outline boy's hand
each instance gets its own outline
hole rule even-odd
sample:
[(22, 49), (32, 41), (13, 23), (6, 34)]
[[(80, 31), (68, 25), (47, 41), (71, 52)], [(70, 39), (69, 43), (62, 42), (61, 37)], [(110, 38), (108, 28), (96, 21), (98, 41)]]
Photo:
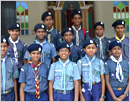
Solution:
[(98, 100), (100, 101), (104, 101), (104, 98), (102, 97)]
[(112, 100), (116, 101), (120, 101), (122, 100), (116, 97)]
[(126, 95), (124, 94), (118, 97), (122, 102), (126, 97)]
[(81, 100), (79, 101), (85, 101), (84, 97), (83, 97), (79, 99)]

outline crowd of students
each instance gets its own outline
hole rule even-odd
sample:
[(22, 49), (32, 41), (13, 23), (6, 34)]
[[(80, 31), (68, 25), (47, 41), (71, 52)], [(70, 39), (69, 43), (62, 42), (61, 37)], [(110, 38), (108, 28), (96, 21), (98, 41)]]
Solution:
[(72, 27), (65, 27), (61, 33), (52, 26), (54, 22), (52, 12), (47, 11), (42, 14), (41, 19), (44, 23), (39, 23), (34, 26), (35, 36), (34, 43), (27, 46), (24, 42), (20, 40), (18, 36), (20, 33), (20, 24), (16, 22), (9, 24), (7, 28), (10, 35), (9, 39), (8, 37), (2, 35), (1, 38), (1, 101), (64, 101), (125, 101), (129, 101), (129, 38), (124, 34), (125, 28), (125, 21), (121, 20), (115, 21), (112, 25), (116, 33), (115, 37), (111, 38), (106, 38), (104, 35), (105, 28), (103, 22), (96, 22), (94, 25), (95, 38), (90, 38), (88, 31), (81, 27), (82, 20), (82, 16), (81, 11), (76, 11), (72, 13), (72, 20), (73, 24)]

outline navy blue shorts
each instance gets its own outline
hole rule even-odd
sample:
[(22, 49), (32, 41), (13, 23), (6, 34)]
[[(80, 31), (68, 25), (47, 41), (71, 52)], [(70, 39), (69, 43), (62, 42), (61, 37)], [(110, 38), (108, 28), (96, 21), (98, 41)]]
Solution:
[(10, 93), (6, 94), (1, 94), (1, 101), (15, 101), (15, 94), (13, 89)]

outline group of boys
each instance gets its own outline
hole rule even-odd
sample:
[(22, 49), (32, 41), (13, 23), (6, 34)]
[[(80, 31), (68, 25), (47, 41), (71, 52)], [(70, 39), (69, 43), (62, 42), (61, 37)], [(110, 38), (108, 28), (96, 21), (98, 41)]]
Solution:
[(20, 40), (18, 36), (20, 32), (20, 27), (19, 23), (13, 23), (9, 24), (7, 28), (10, 35), (8, 39), (4, 36), (1, 37), (1, 101), (38, 101), (80, 101), (105, 101), (103, 100), (112, 101), (129, 101), (129, 62), (129, 38), (125, 36), (124, 32), (125, 28), (125, 21), (121, 20), (118, 20), (112, 24), (116, 33), (115, 37), (109, 39), (103, 36), (105, 30), (103, 22), (97, 22), (94, 24), (95, 38), (90, 38), (88, 31), (81, 27), (82, 17), (81, 11), (77, 11), (73, 12), (72, 17), (73, 26), (65, 28), (61, 33), (52, 26), (54, 21), (53, 16), (51, 12), (48, 11), (43, 13), (41, 18), (43, 22), (35, 25), (34, 27), (35, 35), (34, 43), (28, 46)]

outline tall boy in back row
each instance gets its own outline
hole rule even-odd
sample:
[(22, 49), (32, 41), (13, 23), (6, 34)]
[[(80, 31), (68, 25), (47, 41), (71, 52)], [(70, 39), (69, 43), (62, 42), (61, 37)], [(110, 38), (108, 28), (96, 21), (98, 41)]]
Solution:
[(82, 43), (83, 44), (85, 40), (89, 38), (89, 32), (83, 28), (81, 26), (82, 20), (82, 16), (81, 11), (76, 11), (72, 13), (72, 20), (73, 24), (72, 27), (74, 31), (74, 36), (73, 43), (78, 46), (81, 45), (82, 47)]

